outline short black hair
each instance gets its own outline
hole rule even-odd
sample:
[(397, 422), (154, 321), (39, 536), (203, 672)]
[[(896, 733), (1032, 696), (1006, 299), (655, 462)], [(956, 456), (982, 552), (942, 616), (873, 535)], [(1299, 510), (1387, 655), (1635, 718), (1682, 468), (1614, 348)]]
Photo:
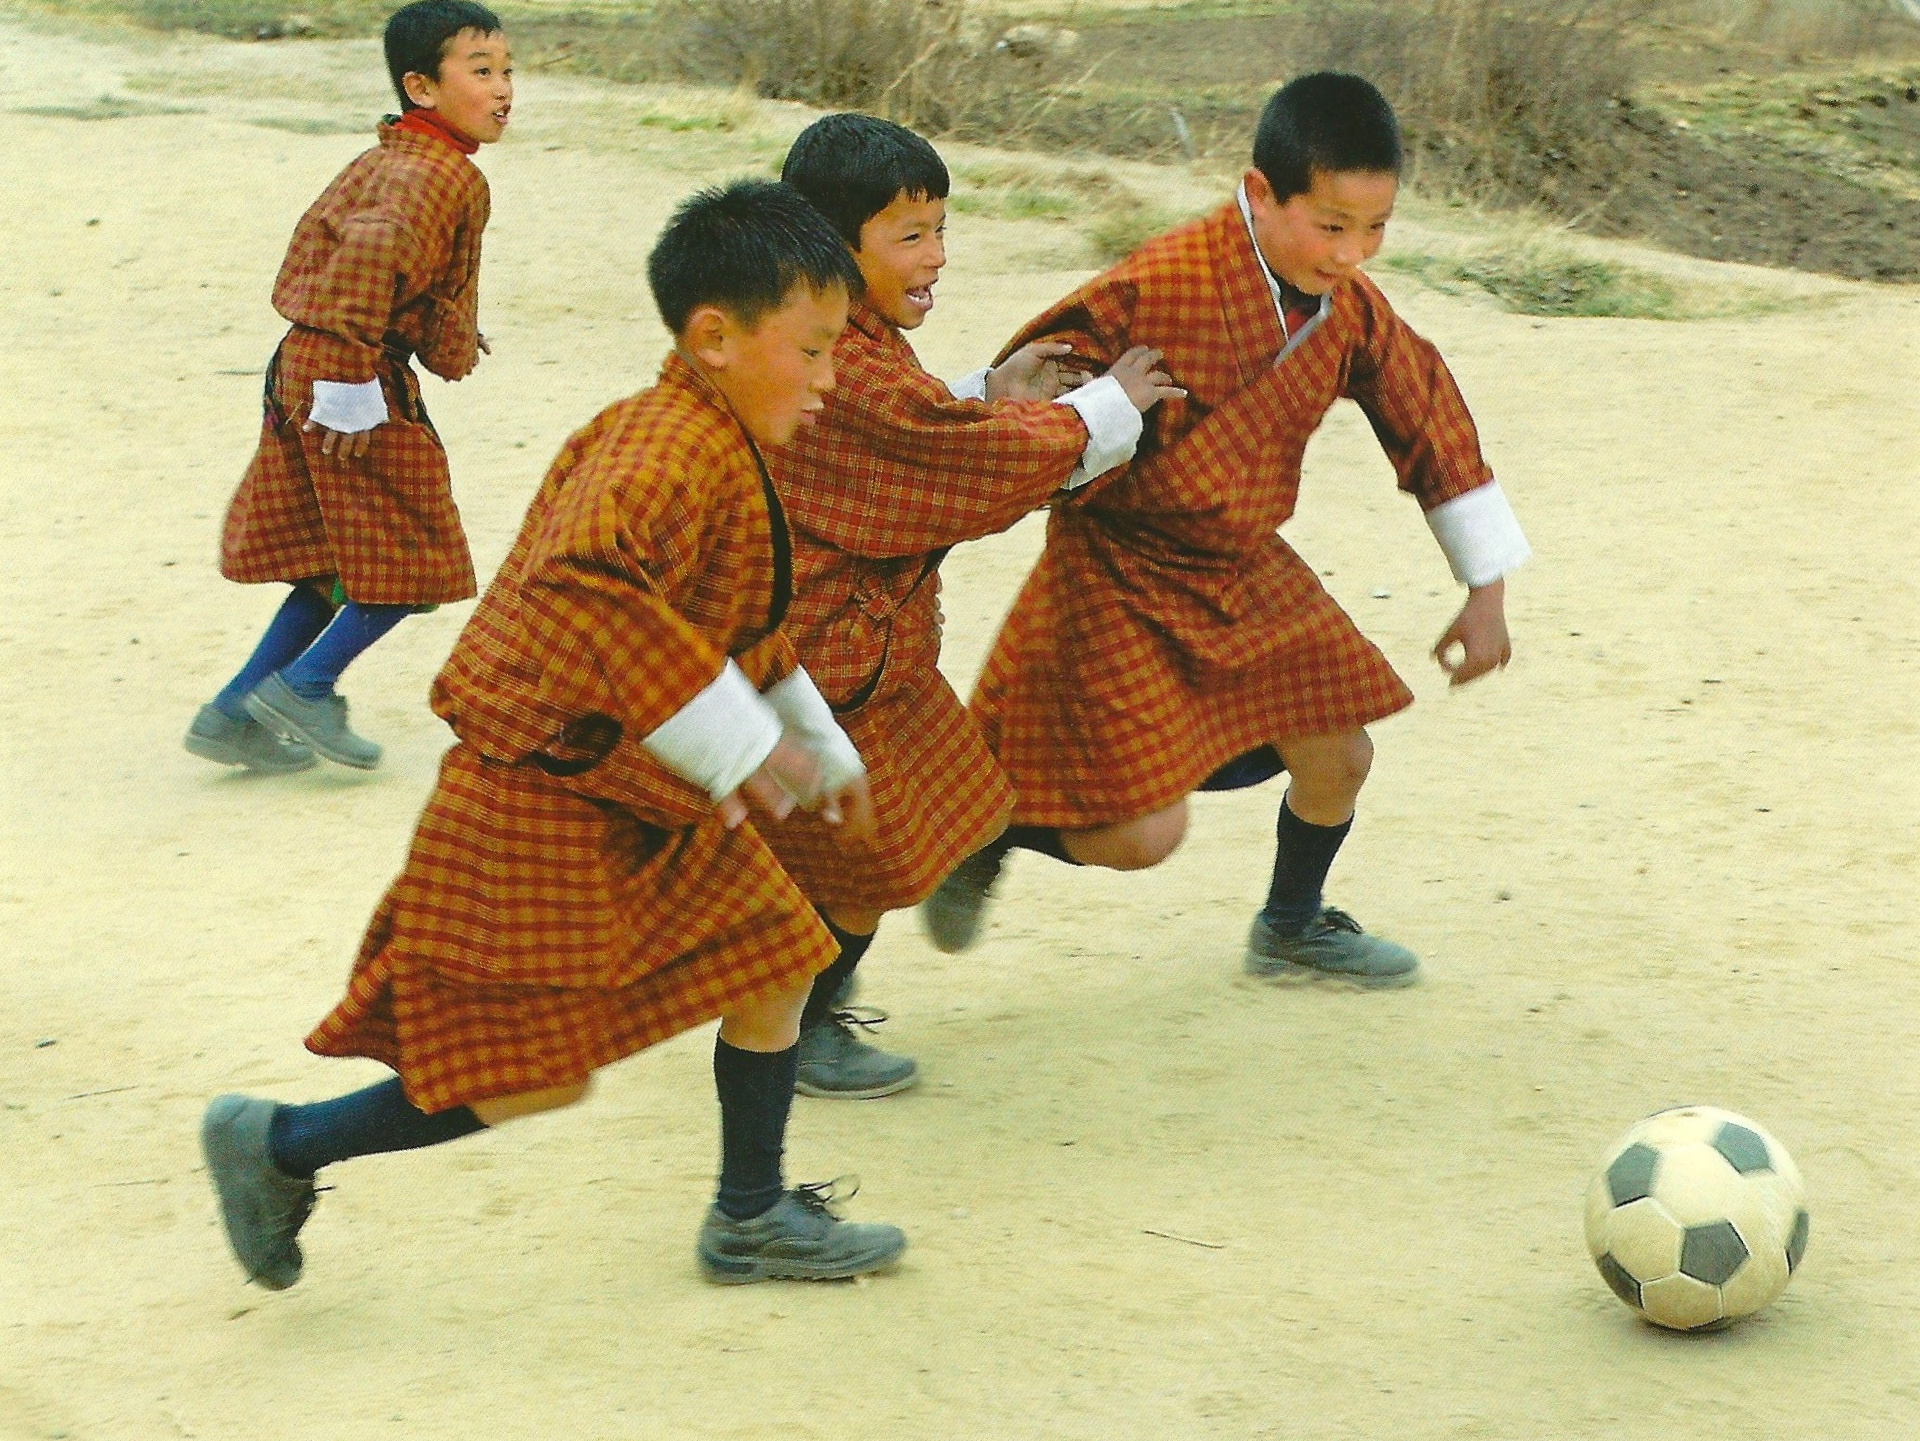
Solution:
[(838, 285), (855, 297), (863, 291), (861, 276), (852, 254), (824, 218), (802, 195), (782, 182), (738, 179), (728, 185), (701, 190), (680, 205), (655, 245), (648, 262), (649, 281), (663, 321), (677, 336), (697, 306), (716, 305), (750, 327), (784, 303), (796, 284), (804, 282), (817, 294)]
[(1311, 190), (1313, 173), (1366, 172), (1400, 174), (1402, 163), (1401, 133), (1391, 105), (1374, 85), (1359, 76), (1334, 72), (1319, 72), (1295, 78), (1274, 94), (1264, 109), (1256, 133), (1252, 159), (1280, 201)]
[(504, 27), (496, 14), (483, 5), (467, 0), (417, 0), (394, 13), (386, 23), (383, 39), (389, 73), (403, 111), (417, 108), (405, 92), (404, 77), (414, 72), (438, 80), (447, 42), (468, 28), (489, 36), (502, 32)]
[(929, 141), (899, 124), (869, 115), (850, 112), (825, 116), (808, 126), (791, 144), (780, 177), (819, 209), (848, 244), (858, 250), (863, 225), (899, 197), (945, 200), (950, 192), (950, 173)]

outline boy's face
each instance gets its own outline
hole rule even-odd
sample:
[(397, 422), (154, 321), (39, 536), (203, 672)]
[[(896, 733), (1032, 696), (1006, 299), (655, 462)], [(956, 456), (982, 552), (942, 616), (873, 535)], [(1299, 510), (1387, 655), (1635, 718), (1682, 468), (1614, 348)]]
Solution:
[(512, 63), (504, 33), (484, 34), (476, 29), (464, 29), (444, 44), (437, 77), (408, 73), (403, 82), (409, 99), (420, 108), (435, 110), (443, 121), (478, 144), (498, 141), (507, 125), (513, 97)]
[(921, 326), (934, 304), (932, 289), (947, 260), (944, 245), (945, 201), (926, 196), (912, 197), (903, 192), (862, 226), (855, 257), (865, 282), (865, 301), (889, 322), (905, 331)]
[(1271, 186), (1258, 168), (1249, 168), (1244, 179), (1256, 242), (1269, 267), (1281, 279), (1308, 295), (1323, 295), (1351, 277), (1380, 249), (1397, 194), (1398, 178), (1391, 173), (1367, 171), (1313, 171), (1311, 189), (1278, 202)]
[(701, 305), (690, 315), (680, 337), (680, 347), (717, 386), (755, 442), (765, 448), (787, 445), (802, 426), (813, 424), (835, 382), (831, 350), (846, 323), (849, 300), (846, 290), (837, 283), (819, 292), (801, 280), (777, 309), (764, 314), (752, 328), (718, 305)]

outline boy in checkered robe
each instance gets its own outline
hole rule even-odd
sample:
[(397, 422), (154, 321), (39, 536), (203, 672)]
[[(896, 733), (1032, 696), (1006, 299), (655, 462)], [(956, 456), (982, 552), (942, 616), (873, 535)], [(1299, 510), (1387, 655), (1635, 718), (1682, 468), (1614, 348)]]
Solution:
[(872, 850), (850, 856), (829, 828), (802, 816), (768, 837), (781, 862), (822, 913), (842, 950), (817, 981), (802, 1020), (799, 1089), (809, 1095), (863, 1099), (890, 1094), (916, 1081), (915, 1062), (880, 1050), (852, 1034), (861, 1014), (837, 1005), (885, 912), (917, 905), (957, 863), (1001, 833), (1012, 806), (1012, 793), (968, 714), (939, 672), (938, 565), (950, 546), (1004, 529), (1044, 502), (1127, 460), (1141, 431), (1140, 412), (1167, 391), (1146, 348), (1121, 358), (1108, 374), (1061, 397), (1052, 358), (1064, 345), (1038, 344), (950, 386), (923, 370), (903, 333), (924, 323), (942, 267), (948, 172), (929, 142), (897, 124), (861, 114), (838, 114), (814, 122), (789, 149), (782, 177), (819, 207), (852, 248), (866, 285), (835, 350), (837, 384), (820, 421), (768, 458), (794, 533), (795, 598), (787, 624), (799, 654), (867, 762), (880, 833)]
[(315, 754), (363, 770), (378, 765), (381, 747), (354, 733), (335, 683), (348, 664), (408, 614), (475, 595), (475, 575), (451, 489), (445, 451), (424, 409), (410, 356), (450, 382), (469, 374), (486, 345), (477, 328), (477, 279), (490, 190), (469, 156), (504, 133), (512, 101), (511, 61), (498, 17), (468, 0), (422, 0), (393, 14), (384, 32), (388, 67), (404, 113), (379, 125), (379, 144), (350, 163), (300, 219), (274, 287), (273, 304), (292, 325), (269, 366), (259, 447), (227, 512), (221, 543), (221, 572), (233, 581), (289, 583), (289, 594), (245, 665), (197, 715), (183, 742), (190, 752), (222, 764), (278, 773), (312, 766)]
[(278, 1290), (297, 1281), (303, 1263), (296, 1237), (313, 1204), (318, 1169), (360, 1155), (432, 1145), (581, 1098), (595, 1069), (718, 1016), (714, 1071), (722, 1122), (721, 1181), (696, 1245), (702, 1267), (718, 1282), (851, 1276), (888, 1265), (905, 1246), (898, 1229), (838, 1221), (820, 1187), (784, 1189), (780, 1160), (796, 1074), (798, 1017), (814, 975), (835, 957), (834, 941), (747, 819), (750, 798), (777, 823), (797, 804), (817, 809), (855, 845), (872, 838), (872, 805), (860, 759), (778, 629), (792, 592), (786, 523), (758, 448), (787, 441), (833, 385), (831, 350), (861, 279), (842, 242), (798, 194), (768, 181), (697, 194), (672, 220), (648, 263), (653, 292), (677, 341), (655, 387), (610, 407), (566, 443), (535, 497), (515, 546), (435, 683), (432, 704), (456, 733), (402, 871), (372, 918), (343, 998), (306, 1040), (316, 1054), (375, 1058), (397, 1073), (381, 1084), (309, 1106), (223, 1095), (207, 1107), (201, 1137), (231, 1244), (250, 1277)]
[(1253, 923), (1244, 964), (1257, 976), (1395, 987), (1416, 978), (1417, 958), (1322, 903), (1323, 880), (1348, 830), (1373, 751), (1363, 727), (1410, 704), (1411, 693), (1276, 531), (1293, 513), (1305, 445), (1336, 399), (1355, 399), (1469, 595), (1433, 652), (1458, 685), (1510, 660), (1502, 578), (1528, 556), (1526, 540), (1481, 454), (1471, 415), (1437, 351), (1402, 322), (1359, 266), (1379, 248), (1394, 202), (1400, 158), (1397, 124), (1384, 98), (1359, 77), (1317, 73), (1289, 83), (1267, 105), (1238, 195), (1214, 212), (1153, 241), (1031, 323), (1012, 344), (1063, 339), (1085, 363), (1098, 364), (1144, 341), (1189, 394), (1156, 410), (1129, 467), (1055, 506), (1043, 555), (1000, 631), (971, 704), (1018, 795), (1014, 824), (1000, 841), (966, 861), (922, 909), (937, 944), (959, 950), (974, 941), (986, 896), (1009, 847), (1028, 847), (1070, 862), (1130, 870), (1159, 863), (1182, 839), (1191, 792), (1251, 785), (1287, 769), (1269, 897)]

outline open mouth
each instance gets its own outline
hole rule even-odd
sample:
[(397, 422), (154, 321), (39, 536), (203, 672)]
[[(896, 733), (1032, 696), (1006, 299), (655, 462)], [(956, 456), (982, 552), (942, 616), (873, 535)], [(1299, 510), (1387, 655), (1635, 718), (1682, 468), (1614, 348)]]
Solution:
[(909, 305), (923, 313), (931, 310), (934, 303), (932, 285), (907, 288), (904, 292), (904, 298)]

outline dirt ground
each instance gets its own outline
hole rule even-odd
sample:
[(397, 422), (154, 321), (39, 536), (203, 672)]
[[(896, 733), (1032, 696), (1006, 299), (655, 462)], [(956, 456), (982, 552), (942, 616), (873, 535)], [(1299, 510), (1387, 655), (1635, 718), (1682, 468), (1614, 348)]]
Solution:
[[(1510, 585), (1517, 659), (1505, 675), (1450, 695), (1424, 653), (1457, 604), (1442, 561), (1354, 413), (1339, 413), (1316, 445), (1293, 540), (1419, 690), (1418, 706), (1375, 731), (1380, 756), (1332, 896), (1426, 957), (1425, 984), (1391, 996), (1267, 990), (1238, 981), (1239, 945), (1264, 884), (1277, 788), (1201, 800), (1188, 846), (1157, 872), (1114, 878), (1022, 856), (975, 954), (939, 957), (904, 917), (882, 928), (865, 994), (895, 1013), (884, 1038), (922, 1060), (924, 1085), (878, 1104), (798, 1103), (790, 1172), (864, 1177), (853, 1215), (903, 1224), (914, 1243), (898, 1273), (847, 1286), (708, 1287), (690, 1254), (717, 1152), (705, 1032), (612, 1069), (589, 1105), (435, 1151), (340, 1165), (307, 1232), (308, 1278), (284, 1296), (245, 1287), (222, 1242), (194, 1140), (205, 1098), (230, 1087), (303, 1100), (368, 1080), (374, 1069), (308, 1057), (298, 1038), (331, 1003), (448, 740), (423, 698), (469, 607), (410, 621), (350, 674), (357, 718), (390, 749), (382, 771), (261, 780), (217, 772), (179, 749), (192, 711), (238, 663), (278, 598), (216, 577), (217, 521), (253, 442), (261, 369), (280, 330), (266, 297), (291, 224), (383, 107), (374, 48), (87, 40), (0, 23), (8, 141), (0, 151), (0, 522), (8, 1003), (0, 1027), (0, 1437), (15, 1438), (1100, 1438), (1909, 1438), (1919, 1426), (1920, 1186), (1916, 532), (1920, 295), (1820, 281), (1785, 315), (1698, 323), (1526, 319), (1386, 279), (1453, 361), (1538, 554)], [(799, 120), (774, 108), (729, 131), (639, 124), (641, 100), (530, 74), (507, 142), (481, 156), (495, 187), (482, 312), (497, 353), (460, 387), (428, 383), (483, 573), (496, 565), (545, 463), (568, 430), (651, 377), (665, 344), (644, 292), (641, 261), (670, 205), (696, 183), (764, 163)], [(1687, 1099), (1734, 1107), (1771, 1127), (1807, 1173), (1814, 1229), (1806, 1266), (1776, 1307), (1725, 1334), (1682, 1339), (1638, 1325), (1599, 1282), (1580, 1241), (1581, 1194), (1600, 1151), (1634, 1118)], [(1048, 229), (964, 218), (921, 353), (936, 370), (962, 371), (1082, 273), (1048, 266)], [(950, 666), (968, 680), (1040, 537), (1032, 522), (947, 563)]]

